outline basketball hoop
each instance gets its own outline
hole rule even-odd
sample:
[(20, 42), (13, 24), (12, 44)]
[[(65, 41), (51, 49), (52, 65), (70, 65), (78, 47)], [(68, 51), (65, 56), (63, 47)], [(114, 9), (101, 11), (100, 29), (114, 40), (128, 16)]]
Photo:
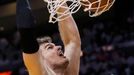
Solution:
[[(48, 10), (50, 14), (49, 21), (51, 23), (55, 23), (55, 22), (63, 20), (67, 18), (68, 16), (67, 15), (75, 13), (80, 9), (81, 5), (79, 0), (43, 0), (48, 3), (47, 6)], [(61, 13), (57, 11), (59, 8), (63, 8), (66, 10), (62, 13)], [(64, 6), (64, 5), (66, 2), (70, 2), (68, 6)], [(57, 16), (57, 14), (60, 14), (60, 16)]]
[[(84, 10), (89, 12), (89, 16), (91, 17), (95, 17), (100, 15), (104, 12), (108, 10), (109, 10), (110, 7), (114, 4), (115, 0), (44, 0), (44, 2), (47, 2), (47, 7), (50, 14), (49, 21), (50, 23), (54, 23), (58, 21), (61, 21), (67, 18), (69, 14), (71, 14), (75, 13), (80, 9), (81, 5), (84, 6)], [(59, 8), (61, 8), (65, 9), (65, 11), (61, 13), (59, 12), (58, 11)], [(71, 3), (67, 6), (63, 5), (66, 3), (69, 2)], [(60, 14), (60, 16), (57, 16), (57, 14)]]

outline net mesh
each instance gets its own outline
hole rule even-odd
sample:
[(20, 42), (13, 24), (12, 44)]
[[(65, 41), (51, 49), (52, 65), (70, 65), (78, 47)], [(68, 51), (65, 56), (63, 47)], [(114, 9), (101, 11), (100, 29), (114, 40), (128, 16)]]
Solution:
[[(89, 13), (90, 18), (91, 17), (95, 17), (100, 15), (104, 12), (108, 10), (109, 10), (110, 7), (114, 4), (115, 0), (106, 0), (107, 2), (106, 4), (102, 5), (101, 6), (102, 0), (96, 0), (92, 2), (89, 0), (45, 0), (43, 1), (47, 2), (47, 7), (50, 14), (49, 21), (51, 23), (55, 23), (55, 22), (63, 20), (67, 18), (69, 14), (71, 14), (75, 13), (80, 9), (81, 5), (86, 6), (84, 7), (89, 7), (87, 9)], [(65, 11), (61, 13), (62, 12), (58, 12), (59, 7), (60, 8), (64, 8), (65, 10)], [(66, 3), (69, 2), (69, 5), (67, 6), (63, 5)], [(86, 1), (86, 3), (80, 2), (82, 1)], [(95, 3), (97, 6), (94, 7)], [(94, 11), (92, 13), (92, 10), (96, 10)], [(57, 14), (60, 14), (60, 16), (58, 15), (57, 17)]]
[[(58, 21), (60, 21), (65, 19), (69, 16), (66, 15), (72, 14), (76, 12), (80, 9), (81, 5), (79, 0), (49, 0), (45, 1), (47, 0), (43, 0), (48, 3), (47, 6), (49, 13), (50, 13), (49, 22), (54, 23)], [(66, 10), (63, 12), (61, 12), (63, 13), (56, 11), (60, 8), (64, 8)], [(63, 5), (67, 2), (69, 2), (69, 5), (67, 6)], [(60, 16), (57, 16), (57, 14), (60, 14)]]
[[(109, 1), (111, 0), (107, 0), (107, 3), (103, 5), (100, 4), (102, 4), (102, 0), (98, 0), (93, 2), (90, 2), (89, 0), (85, 1), (88, 3), (82, 3), (81, 1), (81, 4), (89, 8), (87, 8), (87, 9), (89, 13), (90, 18), (91, 17), (95, 17), (100, 15), (104, 12), (110, 9), (110, 7), (114, 4), (115, 0)], [(95, 5), (98, 5), (94, 7), (93, 5), (97, 4)], [(93, 13), (92, 10), (95, 10)], [(100, 11), (100, 9), (101, 9), (101, 10)]]

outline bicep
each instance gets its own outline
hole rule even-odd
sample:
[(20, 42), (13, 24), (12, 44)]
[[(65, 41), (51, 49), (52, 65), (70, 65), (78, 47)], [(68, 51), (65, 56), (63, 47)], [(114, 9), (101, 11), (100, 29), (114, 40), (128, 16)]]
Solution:
[(66, 46), (65, 47), (65, 51), (64, 55), (68, 58), (69, 62), (68, 68), (67, 69), (68, 73), (72, 73), (69, 75), (77, 75), (79, 72), (80, 58), (81, 47), (80, 46), (73, 43), (71, 43)]

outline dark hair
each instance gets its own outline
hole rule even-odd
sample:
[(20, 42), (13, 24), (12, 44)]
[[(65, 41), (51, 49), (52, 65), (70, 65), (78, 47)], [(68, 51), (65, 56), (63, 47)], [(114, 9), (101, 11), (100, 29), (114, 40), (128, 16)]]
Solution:
[(51, 37), (47, 36), (43, 36), (45, 37), (41, 37), (37, 38), (37, 40), (39, 44), (52, 42), (52, 41)]

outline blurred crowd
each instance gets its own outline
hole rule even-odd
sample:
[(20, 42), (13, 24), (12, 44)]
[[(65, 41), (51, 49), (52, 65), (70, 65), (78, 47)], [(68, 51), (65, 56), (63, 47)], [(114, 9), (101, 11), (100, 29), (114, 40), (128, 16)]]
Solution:
[[(124, 18), (118, 17), (119, 20), (116, 19), (112, 20), (107, 20), (93, 24), (90, 25), (82, 30), (82, 46), (83, 56), (81, 57), (80, 74), (81, 75), (134, 75), (134, 50), (133, 52), (134, 46), (134, 25), (134, 15), (129, 16), (128, 15)], [(132, 13), (134, 14), (134, 12)]]

